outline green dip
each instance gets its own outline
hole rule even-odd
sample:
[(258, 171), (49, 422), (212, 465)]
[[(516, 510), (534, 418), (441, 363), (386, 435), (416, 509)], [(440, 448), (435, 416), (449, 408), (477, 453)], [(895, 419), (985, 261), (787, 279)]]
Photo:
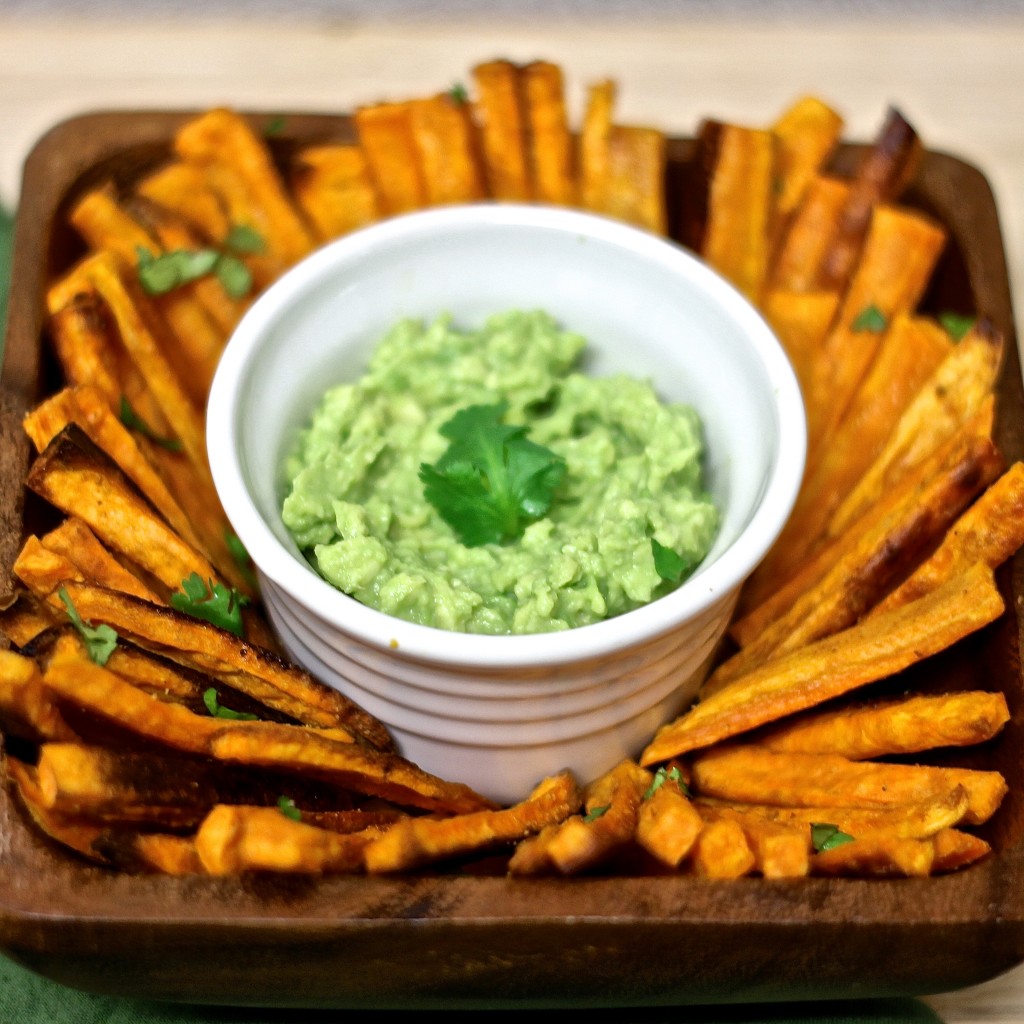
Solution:
[[(287, 463), (288, 492), (283, 504), (283, 522), (317, 571), (334, 586), (367, 605), (408, 621), (468, 633), (519, 634), (555, 631), (597, 622), (641, 606), (677, 587), (680, 579), (659, 576), (654, 549), (674, 551), (685, 577), (709, 551), (720, 519), (703, 485), (703, 428), (691, 407), (660, 402), (649, 383), (621, 375), (597, 379), (575, 370), (586, 342), (545, 313), (512, 311), (491, 317), (479, 331), (458, 331), (447, 317), (429, 325), (409, 320), (398, 323), (378, 346), (362, 379), (329, 389)], [(424, 496), (420, 464), (435, 464), (449, 445), (439, 430), (455, 413), (472, 405), (506, 403), (505, 423), (528, 425), (528, 439), (565, 459), (566, 468), (547, 515), (530, 523), (517, 540), (467, 547)]]

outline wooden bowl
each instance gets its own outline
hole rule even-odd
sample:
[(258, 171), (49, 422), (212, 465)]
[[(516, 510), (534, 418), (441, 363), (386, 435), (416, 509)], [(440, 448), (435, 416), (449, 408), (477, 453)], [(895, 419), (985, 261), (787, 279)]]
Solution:
[[(1024, 960), (1024, 752), (1019, 608), (1024, 596), (1024, 556), (1018, 556), (998, 573), (1009, 611), (998, 622), (911, 672), (914, 687), (951, 689), (975, 686), (1005, 690), (1013, 718), (997, 740), (960, 758), (959, 763), (999, 769), (1011, 791), (983, 835), (994, 845), (991, 857), (958, 873), (928, 879), (768, 881), (754, 877), (725, 882), (671, 876), (511, 879), (487, 875), (426, 874), (397, 877), (171, 877), (122, 875), (88, 865), (51, 845), (30, 827), (4, 787), (0, 796), (0, 948), (27, 967), (67, 985), (121, 996), (283, 1006), (410, 1008), (645, 1005), (926, 994), (980, 983)], [(17, 226), (0, 411), (0, 594), (12, 590), (11, 566), (26, 529), (32, 530), (46, 512), (21, 487), (30, 453), (19, 423), (26, 409), (60, 384), (47, 343), (43, 313), (46, 282), (83, 251), (63, 215), (72, 197), (110, 177), (127, 183), (168, 156), (171, 134), (190, 112), (114, 112), (83, 116), (58, 125), (38, 143), (27, 161)], [(999, 386), (997, 440), (1008, 460), (1024, 458), (1024, 398), (1000, 228), (991, 190), (981, 172), (953, 156), (928, 152), (905, 200), (944, 222), (952, 238), (921, 309), (983, 313), (1007, 336), (1008, 355)], [(300, 140), (352, 139), (352, 124), (344, 117), (289, 115), (280, 153)], [(687, 139), (670, 140), (668, 187), (673, 223), (693, 145)], [(850, 170), (859, 149), (847, 146), (839, 153), (837, 170)]]

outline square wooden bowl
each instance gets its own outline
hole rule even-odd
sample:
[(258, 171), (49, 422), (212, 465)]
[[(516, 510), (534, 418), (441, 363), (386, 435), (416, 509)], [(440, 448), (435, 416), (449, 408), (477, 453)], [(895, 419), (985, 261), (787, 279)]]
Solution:
[[(471, 874), (426, 874), (397, 877), (171, 877), (122, 875), (85, 864), (47, 842), (31, 828), (6, 787), (0, 788), (0, 950), (43, 975), (85, 990), (159, 999), (285, 1006), (421, 1008), (644, 1005), (927, 994), (982, 982), (1024, 960), (1024, 762), (1019, 610), (1024, 597), (1024, 556), (1018, 556), (998, 573), (1009, 611), (995, 624), (909, 673), (916, 688), (1001, 688), (1008, 698), (1013, 718), (998, 739), (956, 762), (1001, 770), (1011, 792), (983, 835), (993, 844), (993, 855), (960, 873), (925, 879), (768, 881), (753, 877), (725, 883), (677, 876), (511, 879)], [(61, 384), (47, 342), (43, 311), (46, 283), (83, 252), (63, 215), (73, 197), (109, 178), (126, 184), (167, 157), (173, 133), (190, 112), (112, 112), (82, 116), (58, 125), (39, 142), (26, 163), (15, 237), (11, 298), (0, 399), (0, 597), (12, 591), (11, 566), (25, 533), (43, 512), (22, 489), (30, 451), (19, 422), (26, 410)], [(921, 309), (985, 313), (1007, 338), (1008, 352), (999, 387), (997, 440), (1008, 462), (1024, 457), (1024, 401), (1004, 253), (993, 195), (982, 173), (954, 156), (928, 152), (905, 200), (946, 224), (951, 240)], [(353, 138), (349, 118), (289, 114), (284, 135), (273, 140), (282, 157), (299, 141)], [(688, 139), (669, 143), (668, 197), (674, 223), (693, 146)], [(837, 170), (850, 170), (859, 148), (847, 145), (838, 156)]]

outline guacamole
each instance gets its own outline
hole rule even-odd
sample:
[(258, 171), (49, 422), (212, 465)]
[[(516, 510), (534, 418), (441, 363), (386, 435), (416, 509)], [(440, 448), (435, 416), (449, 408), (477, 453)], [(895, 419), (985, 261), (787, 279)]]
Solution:
[[(492, 316), (479, 330), (458, 330), (447, 316), (428, 324), (411, 320), (400, 321), (377, 346), (363, 378), (328, 390), (286, 464), (288, 487), (283, 503), (283, 522), (316, 570), (330, 583), (363, 603), (402, 619), (454, 631), (493, 634), (520, 634), (555, 631), (597, 622), (641, 606), (675, 588), (709, 551), (720, 519), (703, 483), (703, 428), (692, 408), (660, 401), (650, 383), (623, 375), (598, 378), (577, 369), (586, 343), (543, 311), (511, 311)], [(488, 404), (499, 406), (505, 423), (526, 428), (528, 440), (564, 463), (548, 510), (512, 539), (469, 546), (425, 496), (422, 472), (443, 458), (450, 442), (442, 431), (460, 410)]]

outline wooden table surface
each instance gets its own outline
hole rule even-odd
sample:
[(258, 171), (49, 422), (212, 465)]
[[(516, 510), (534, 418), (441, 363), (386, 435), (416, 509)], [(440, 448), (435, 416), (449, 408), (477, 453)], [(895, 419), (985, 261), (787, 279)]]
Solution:
[[(956, 154), (981, 168), (991, 182), (999, 206), (1017, 310), (1024, 297), (1024, 13), (961, 20), (922, 15), (780, 16), (761, 22), (725, 16), (643, 18), (641, 4), (629, 19), (502, 18), (480, 14), (471, 20), (342, 18), (123, 19), (16, 15), (0, 10), (0, 205), (16, 206), (22, 162), (36, 139), (50, 126), (70, 115), (99, 108), (232, 106), (268, 110), (346, 111), (361, 103), (429, 94), (464, 79), (473, 63), (496, 56), (557, 61), (565, 70), (571, 116), (577, 118), (587, 83), (608, 75), (619, 81), (619, 120), (654, 124), (672, 133), (691, 134), (702, 116), (714, 116), (751, 125), (767, 124), (800, 93), (815, 93), (844, 114), (849, 139), (871, 139), (889, 104), (898, 105), (930, 147)], [(947, 1024), (1024, 1022), (1024, 967), (976, 988), (926, 1000)]]

